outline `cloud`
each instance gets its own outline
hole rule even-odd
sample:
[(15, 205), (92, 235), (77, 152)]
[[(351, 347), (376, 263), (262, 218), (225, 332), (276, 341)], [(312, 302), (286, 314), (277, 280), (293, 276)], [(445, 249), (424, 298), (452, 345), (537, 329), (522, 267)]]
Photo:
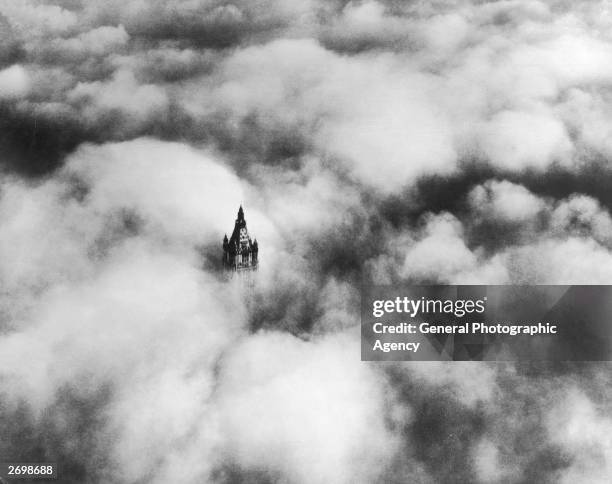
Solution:
[(491, 217), (497, 220), (520, 223), (531, 220), (535, 217), (544, 209), (545, 205), (544, 201), (531, 193), (524, 186), (513, 184), (507, 181), (490, 181), (473, 189), (468, 196), (473, 211), (480, 212), (485, 216)]
[(7, 99), (25, 97), (28, 93), (30, 82), (29, 76), (23, 67), (18, 65), (14, 65), (0, 71), (0, 98)]
[(559, 444), (565, 451), (570, 453), (572, 460), (571, 465), (560, 474), (559, 482), (566, 483), (573, 482), (577, 479), (595, 483), (605, 483), (612, 470), (612, 442), (610, 438), (610, 428), (612, 424), (610, 418), (600, 412), (592, 400), (577, 388), (573, 388), (553, 408), (547, 419), (547, 428), (553, 441)]
[(557, 205), (551, 215), (551, 229), (559, 233), (572, 233), (578, 235), (589, 236), (593, 238), (602, 245), (609, 247), (611, 242), (610, 238), (612, 235), (612, 221), (608, 212), (594, 199), (590, 197), (582, 195), (575, 195), (561, 202)]
[[(48, 1), (0, 2), (0, 396), (0, 455), (30, 461), (43, 453), (61, 464), (66, 482), (406, 482), (599, 482), (609, 473), (608, 410), (600, 401), (609, 386), (605, 364), (545, 366), (428, 363), (375, 366), (358, 361), (359, 289), (363, 283), (586, 284), (611, 282), (612, 225), (607, 184), (610, 175), (610, 11), (602, 4), (513, 0), (497, 2), (291, 1)], [(251, 233), (259, 240), (261, 266), (249, 297), (238, 280), (227, 280), (219, 269), (221, 237), (229, 231), (242, 201)]]
[(425, 279), (434, 279), (462, 271), (476, 264), (476, 257), (465, 244), (462, 235), (461, 223), (449, 214), (442, 214), (438, 216), (433, 216), (426, 220), (422, 238), (408, 250), (402, 265), (401, 273), (405, 276), (412, 276)]
[(228, 434), (228, 452), (230, 460), (245, 469), (266, 467), (273, 475), (277, 472), (296, 482), (371, 482), (381, 471), (396, 442), (384, 423), (385, 401), (380, 398), (372, 398), (372, 390), (383, 384), (376, 372), (367, 367), (353, 365), (354, 347), (345, 336), (327, 339), (314, 343), (306, 343), (287, 335), (271, 333), (255, 336), (236, 347), (228, 356), (218, 394), (222, 420)]
[[(281, 40), (261, 46), (247, 48), (228, 59), (212, 92), (187, 108), (193, 116), (220, 115), (230, 127), (229, 135), (241, 140), (241, 129), (299, 131), (309, 137), (317, 155), (330, 159), (340, 171), (349, 171), (358, 181), (385, 192), (394, 191), (412, 182), (420, 175), (453, 172), (455, 159), (451, 136), (447, 129), (445, 118), (437, 113), (433, 100), (432, 79), (403, 67), (391, 57), (384, 56), (380, 59), (346, 59), (330, 52), (311, 40)], [(251, 97), (251, 92), (259, 92), (258, 98)]]
[(357, 2), (349, 1), (342, 9), (338, 16), (332, 20), (331, 25), (323, 32), (322, 39), (324, 44), (338, 51), (360, 51), (372, 48), (391, 48), (395, 45), (405, 45), (410, 38), (411, 32), (410, 25), (403, 17), (391, 15), (387, 12), (384, 4), (376, 1)]
[(563, 164), (571, 148), (571, 143), (562, 123), (550, 116), (517, 112), (505, 111), (497, 114), (484, 126), (481, 143), (484, 154), (493, 165), (502, 169), (517, 170), (532, 168), (541, 170), (546, 168), (555, 162)]
[[(17, 183), (5, 183), (2, 192), (1, 216), (3, 232), (4, 284), (29, 285), (61, 280), (60, 273), (69, 274), (82, 264), (89, 265), (89, 254), (94, 255), (107, 245), (111, 247), (127, 237), (144, 232), (160, 241), (172, 233), (173, 240), (192, 245), (216, 241), (234, 215), (235, 207), (233, 200), (241, 198), (243, 187), (239, 180), (210, 157), (182, 145), (143, 139), (130, 142), (101, 146), (84, 146), (69, 159), (59, 179), (32, 189)], [(175, 160), (172, 167), (164, 162), (169, 158)], [(223, 194), (234, 193), (225, 203)], [(202, 195), (208, 199), (209, 203), (202, 203)]]
[(102, 4), (98, 2), (85, 2), (83, 13), (84, 17), (95, 23), (111, 20), (115, 22), (124, 23), (129, 34), (149, 39), (185, 41), (200, 47), (224, 48), (247, 42), (253, 37), (278, 29), (289, 28), (294, 22), (307, 21), (315, 2), (283, 2), (275, 0), (259, 0), (254, 2), (240, 1), (229, 3), (198, 0), (187, 3), (175, 0), (165, 1), (141, 2), (135, 1), (123, 2), (115, 1)]
[(504, 475), (500, 462), (499, 451), (493, 443), (487, 440), (482, 440), (476, 447), (474, 451), (474, 461), (476, 473), (479, 482), (499, 482)]
[(76, 26), (79, 17), (73, 12), (56, 5), (48, 5), (27, 0), (23, 2), (15, 3), (9, 0), (5, 0), (0, 3), (0, 13), (6, 17), (14, 28), (20, 32), (26, 33), (28, 37), (61, 34)]
[(503, 255), (507, 265), (513, 268), (513, 280), (532, 283), (549, 284), (603, 284), (608, 281), (611, 274), (607, 269), (611, 255), (608, 250), (590, 239), (574, 238), (569, 238), (565, 240), (545, 240), (535, 244), (506, 251)]
[(45, 56), (47, 63), (50, 58), (56, 57), (58, 62), (71, 63), (87, 61), (91, 62), (91, 58), (117, 52), (121, 50), (129, 40), (129, 36), (123, 26), (101, 26), (67, 39), (61, 38), (54, 39), (41, 47), (37, 54), (42, 57)]
[(214, 51), (207, 51), (203, 52), (190, 48), (183, 49), (169, 46), (144, 51), (133, 54), (113, 56), (113, 64), (133, 70), (137, 78), (151, 82), (176, 81), (196, 76), (209, 71), (214, 67), (217, 55)]
[(68, 101), (81, 106), (85, 119), (94, 124), (101, 118), (115, 112), (119, 113), (121, 119), (128, 129), (136, 129), (141, 125), (154, 117), (163, 116), (168, 104), (168, 99), (164, 90), (154, 85), (139, 85), (131, 71), (118, 71), (109, 82), (96, 81), (89, 83), (79, 83), (67, 94)]
[[(244, 191), (243, 185), (236, 177), (209, 154), (199, 152), (182, 144), (161, 142), (153, 139), (139, 139), (133, 141), (102, 146), (85, 145), (69, 158), (63, 173), (69, 179), (74, 179), (83, 184), (85, 191), (85, 202), (91, 211), (102, 214), (115, 213), (123, 209), (133, 210), (152, 231), (171, 234), (175, 238), (182, 235), (191, 243), (212, 241), (206, 237), (221, 232), (232, 218), (236, 209), (234, 200), (242, 200)], [(173, 164), (166, 163), (170, 158)]]

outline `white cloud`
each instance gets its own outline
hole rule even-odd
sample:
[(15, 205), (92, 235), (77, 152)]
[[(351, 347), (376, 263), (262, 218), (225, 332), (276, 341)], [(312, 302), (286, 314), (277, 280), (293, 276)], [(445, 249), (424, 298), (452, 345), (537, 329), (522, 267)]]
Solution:
[(543, 200), (529, 192), (525, 187), (503, 180), (501, 181), (489, 180), (485, 184), (477, 186), (469, 193), (468, 198), (471, 207), (474, 212), (479, 213), (486, 217), (491, 217), (492, 219), (513, 222), (525, 222), (531, 220), (544, 210), (545, 204)]
[(16, 2), (9, 0), (2, 0), (0, 3), (0, 13), (8, 18), (11, 23), (14, 27), (28, 36), (37, 37), (35, 36), (50, 34), (59, 34), (68, 31), (76, 25), (78, 21), (78, 17), (75, 13), (56, 5), (47, 5), (27, 0)]
[(152, 84), (139, 84), (131, 70), (118, 70), (114, 75), (112, 79), (108, 81), (80, 82), (67, 94), (67, 99), (72, 103), (83, 106), (83, 114), (86, 120), (93, 123), (106, 115), (111, 114), (115, 111), (123, 114), (127, 127), (136, 128), (158, 116), (163, 116), (169, 102), (167, 94), (163, 88)]
[(487, 439), (482, 439), (475, 447), (473, 452), (474, 466), (476, 473), (479, 482), (486, 483), (495, 483), (500, 481), (504, 474), (500, 462), (499, 450), (497, 448), (494, 443)]
[(90, 145), (84, 146), (69, 158), (64, 171), (67, 176), (75, 176), (83, 180), (89, 188), (86, 201), (93, 213), (109, 213), (122, 209), (133, 210), (157, 231), (162, 230), (174, 237), (184, 236), (188, 242), (211, 242), (211, 237), (228, 230), (237, 209), (236, 202), (244, 199), (243, 183), (230, 171), (210, 155), (177, 143), (167, 143), (152, 139), (139, 139), (133, 141), (100, 146)]
[(477, 257), (466, 245), (463, 239), (461, 223), (454, 217), (447, 213), (434, 216), (427, 217), (422, 237), (411, 247), (407, 248), (400, 273), (404, 277), (413, 277), (425, 279), (435, 279), (448, 280), (459, 272), (468, 270), (476, 265)]
[(503, 255), (504, 263), (511, 272), (513, 281), (517, 283), (542, 284), (609, 284), (612, 279), (612, 254), (607, 249), (591, 239), (571, 237), (564, 240), (546, 239), (530, 245), (506, 250)]
[(551, 115), (511, 111), (505, 111), (497, 114), (488, 122), (484, 124), (480, 138), (480, 145), (484, 154), (493, 166), (510, 172), (519, 171), (531, 168), (541, 171), (546, 169), (553, 163), (567, 164), (572, 147), (569, 137), (563, 124)]
[(198, 105), (185, 106), (195, 117), (217, 112), (226, 116), (229, 111), (228, 127), (237, 126), (247, 117), (252, 116), (265, 128), (294, 127), (311, 137), (320, 156), (337, 161), (339, 170), (348, 170), (359, 182), (385, 192), (395, 192), (421, 175), (453, 172), (456, 162), (450, 125), (434, 103), (436, 79), (419, 73), (388, 54), (379, 58), (345, 58), (326, 50), (312, 40), (281, 40), (262, 46), (246, 48), (229, 58), (209, 94), (188, 93), (200, 98)]
[(266, 468), (294, 482), (305, 483), (371, 483), (385, 468), (385, 462), (393, 452), (396, 441), (385, 425), (385, 401), (381, 393), (384, 383), (370, 366), (354, 364), (358, 349), (355, 338), (344, 335), (328, 338), (315, 342), (303, 342), (287, 334), (268, 333), (257, 335), (236, 345), (228, 355), (224, 365), (218, 397), (222, 424), (227, 436), (227, 451), (230, 461), (246, 469)]
[(0, 98), (9, 99), (20, 98), (24, 97), (28, 94), (30, 86), (30, 77), (24, 68), (19, 65), (13, 65), (0, 71)]
[(598, 242), (609, 247), (612, 243), (612, 220), (608, 211), (603, 208), (598, 201), (590, 197), (583, 195), (574, 195), (569, 198), (558, 203), (552, 212), (551, 217), (551, 230), (558, 234), (572, 234), (592, 237)]
[(592, 401), (580, 389), (574, 388), (568, 391), (553, 407), (546, 417), (547, 430), (552, 441), (559, 446), (572, 457), (570, 466), (560, 472), (559, 483), (566, 484), (577, 482), (587, 482), (595, 484), (603, 484), (609, 481), (609, 477), (612, 473), (612, 420)]
[(130, 38), (122, 24), (118, 26), (101, 26), (86, 32), (80, 33), (78, 36), (66, 39), (57, 39), (51, 43), (51, 47), (59, 51), (71, 60), (79, 57), (84, 58), (88, 56), (102, 55), (114, 52), (124, 46)]

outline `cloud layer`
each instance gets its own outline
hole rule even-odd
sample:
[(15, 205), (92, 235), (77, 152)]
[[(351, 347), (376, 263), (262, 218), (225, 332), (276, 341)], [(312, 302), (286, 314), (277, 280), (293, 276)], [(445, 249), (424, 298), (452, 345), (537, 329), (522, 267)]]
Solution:
[[(0, 1), (0, 454), (5, 461), (57, 461), (63, 470), (62, 482), (306, 483), (609, 482), (612, 466), (609, 365), (365, 364), (358, 361), (359, 288), (362, 283), (603, 284), (612, 282), (611, 154), (612, 12), (606, 2), (472, 1), (397, 2), (243, 1)], [(260, 246), (261, 266), (251, 299), (238, 281), (227, 281), (219, 270), (221, 238), (230, 231), (239, 203)]]

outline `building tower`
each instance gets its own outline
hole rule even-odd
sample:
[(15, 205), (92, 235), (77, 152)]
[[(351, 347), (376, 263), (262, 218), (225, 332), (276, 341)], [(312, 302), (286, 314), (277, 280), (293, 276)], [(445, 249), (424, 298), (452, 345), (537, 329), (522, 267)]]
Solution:
[(256, 239), (251, 240), (249, 236), (242, 206), (240, 206), (234, 228), (230, 239), (225, 235), (223, 241), (223, 266), (226, 271), (237, 272), (248, 272), (257, 270), (258, 264), (258, 244)]

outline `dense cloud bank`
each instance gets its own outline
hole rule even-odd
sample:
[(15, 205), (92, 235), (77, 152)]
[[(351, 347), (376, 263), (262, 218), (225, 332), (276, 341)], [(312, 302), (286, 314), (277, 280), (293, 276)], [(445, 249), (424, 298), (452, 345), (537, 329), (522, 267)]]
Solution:
[[(608, 483), (612, 474), (612, 381), (609, 364), (536, 365), (442, 364), (366, 364), (359, 361), (359, 286), (366, 282), (612, 284), (611, 154), (612, 112), (612, 9), (607, 2), (541, 2), (533, 0), (400, 2), (280, 1), (16, 1), (0, 0), (0, 455), (4, 461), (59, 461), (65, 483), (253, 483), (467, 483)], [(245, 298), (239, 281), (226, 281), (219, 269), (220, 243), (242, 201), (250, 229), (259, 240), (261, 265), (252, 299)]]

